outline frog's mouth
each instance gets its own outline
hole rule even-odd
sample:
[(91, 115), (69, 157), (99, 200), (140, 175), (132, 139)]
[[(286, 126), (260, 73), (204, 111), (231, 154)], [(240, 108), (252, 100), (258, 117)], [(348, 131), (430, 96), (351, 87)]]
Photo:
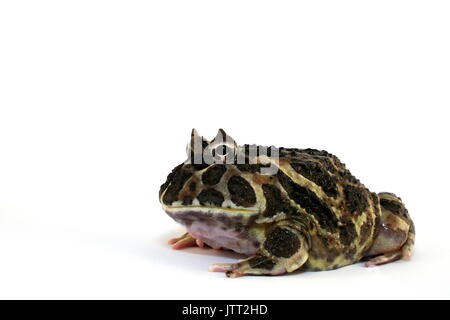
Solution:
[(169, 211), (172, 213), (182, 213), (188, 211), (195, 211), (207, 213), (219, 213), (242, 214), (247, 215), (256, 214), (260, 211), (254, 209), (236, 208), (230, 208), (222, 207), (193, 205), (189, 206), (171, 206), (163, 205), (163, 209), (167, 212)]
[(176, 221), (184, 226), (188, 227), (193, 224), (191, 223), (198, 222), (205, 224), (219, 224), (226, 228), (233, 228), (237, 226), (244, 226), (252, 224), (257, 219), (259, 211), (255, 209), (231, 208), (208, 206), (198, 206), (194, 205), (188, 206), (169, 206), (163, 205), (163, 208), (168, 215)]

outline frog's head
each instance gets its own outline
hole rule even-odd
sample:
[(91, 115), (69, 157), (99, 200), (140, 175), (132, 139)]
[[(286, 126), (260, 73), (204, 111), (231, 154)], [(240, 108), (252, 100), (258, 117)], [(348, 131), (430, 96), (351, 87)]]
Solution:
[(267, 147), (264, 153), (256, 146), (238, 146), (234, 140), (221, 129), (211, 143), (198, 134), (194, 128), (187, 150), (188, 159), (180, 165), (176, 166), (168, 176), (166, 181), (161, 187), (159, 194), (160, 201), (165, 211), (177, 221), (187, 226), (197, 221), (221, 221), (228, 226), (245, 225), (251, 224), (265, 208), (266, 200), (262, 185), (274, 183), (275, 177), (270, 171), (274, 157), (270, 157), (274, 153), (267, 155)]

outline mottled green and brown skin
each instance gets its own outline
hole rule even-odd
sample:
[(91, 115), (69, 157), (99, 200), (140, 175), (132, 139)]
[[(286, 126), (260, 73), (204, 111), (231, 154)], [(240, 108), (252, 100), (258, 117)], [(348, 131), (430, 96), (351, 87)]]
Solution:
[[(164, 210), (174, 219), (187, 227), (189, 233), (170, 241), (176, 249), (194, 245), (228, 249), (248, 255), (247, 259), (231, 264), (218, 264), (211, 267), (211, 271), (222, 271), (232, 277), (248, 274), (259, 274), (275, 275), (298, 270), (325, 270), (334, 269), (365, 260), (367, 266), (377, 265), (403, 258), (409, 258), (414, 241), (414, 226), (401, 199), (390, 193), (372, 193), (350, 173), (337, 157), (325, 151), (309, 149), (278, 148), (279, 158), (274, 160), (263, 157), (246, 155), (246, 160), (254, 164), (193, 164), (188, 161), (176, 167), (162, 186), (159, 194)], [(277, 172), (269, 175), (260, 173), (260, 168), (270, 164), (277, 166)], [(228, 141), (234, 141), (221, 130), (217, 133)], [(203, 141), (203, 147), (214, 146), (214, 142)], [(248, 146), (237, 147), (245, 151)], [(193, 130), (193, 137), (198, 134)]]

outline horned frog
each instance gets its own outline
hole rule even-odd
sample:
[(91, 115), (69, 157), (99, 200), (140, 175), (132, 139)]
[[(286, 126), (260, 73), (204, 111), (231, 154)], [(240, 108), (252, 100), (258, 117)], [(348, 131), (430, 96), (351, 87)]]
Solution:
[(263, 147), (252, 145), (239, 145), (221, 129), (210, 143), (193, 129), (188, 147), (188, 159), (173, 169), (160, 189), (159, 198), (163, 208), (169, 216), (187, 228), (187, 233), (168, 242), (176, 249), (193, 246), (232, 250), (248, 257), (236, 263), (211, 265), (210, 271), (223, 272), (230, 277), (246, 275), (278, 275), (299, 270), (330, 270), (366, 260), (366, 266), (376, 266), (411, 256), (415, 235), (414, 225), (401, 199), (392, 193), (372, 193), (351, 174), (337, 157), (325, 151), (306, 149)]

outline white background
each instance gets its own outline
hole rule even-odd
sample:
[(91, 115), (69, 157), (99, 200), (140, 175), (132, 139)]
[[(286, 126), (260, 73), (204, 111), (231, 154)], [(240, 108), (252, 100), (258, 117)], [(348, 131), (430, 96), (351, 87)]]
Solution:
[[(2, 1), (0, 5), (0, 298), (94, 298), (211, 299), (406, 298), (450, 298), (450, 240), (448, 127), (450, 100), (450, 3), (446, 1), (190, 1)], [(165, 242), (184, 231), (163, 212), (158, 201), (158, 190), (172, 168), (184, 160), (186, 144), (193, 126), (210, 139), (221, 126), (240, 143), (325, 149), (339, 156), (352, 172), (373, 191), (392, 191), (403, 197), (416, 224), (417, 242), (412, 260), (368, 269), (359, 264), (333, 271), (296, 274), (277, 277), (246, 277), (230, 280), (222, 274), (206, 271), (211, 263), (235, 261), (235, 254), (197, 249), (174, 251)]]

